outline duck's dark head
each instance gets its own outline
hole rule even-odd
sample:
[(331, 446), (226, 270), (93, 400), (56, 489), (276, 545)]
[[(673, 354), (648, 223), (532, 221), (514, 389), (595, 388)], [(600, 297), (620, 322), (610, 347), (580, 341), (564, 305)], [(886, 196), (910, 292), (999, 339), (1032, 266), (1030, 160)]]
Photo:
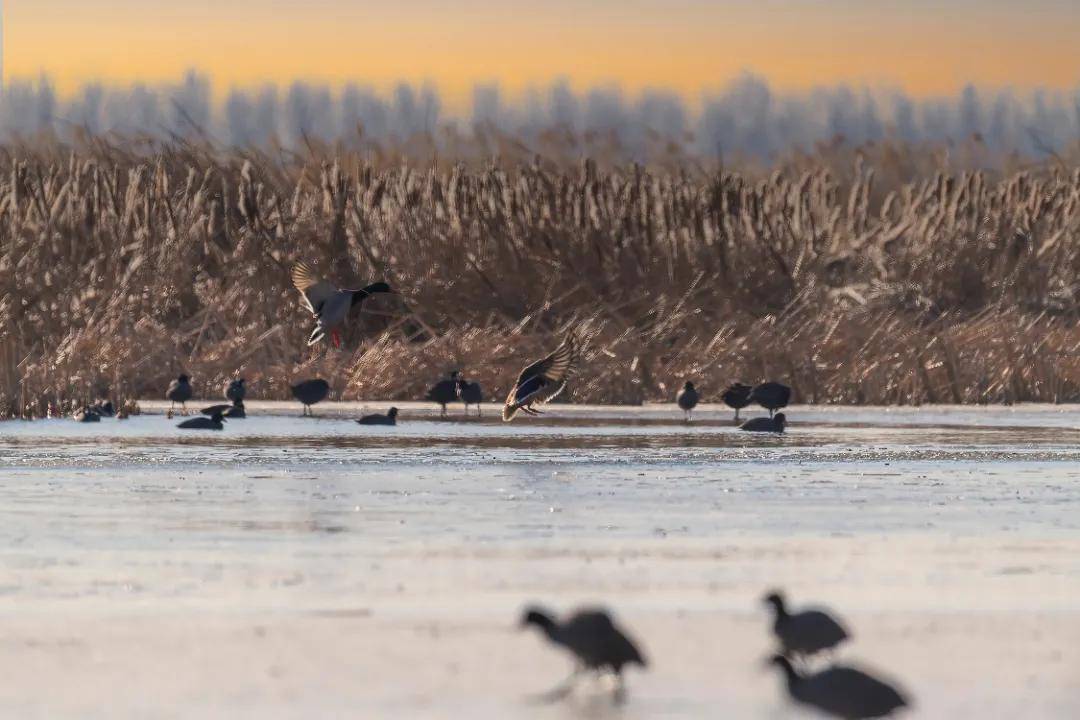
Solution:
[(772, 591), (762, 599), (764, 603), (773, 607), (777, 616), (782, 616), (786, 614), (785, 602), (783, 594), (779, 591)]
[(790, 681), (798, 679), (798, 675), (788, 658), (780, 654), (776, 654), (766, 659), (766, 665), (781, 668), (786, 678)]
[(178, 377), (178, 381), (182, 383), (190, 382), (189, 381), (189, 376), (185, 374), (180, 374)]
[(449, 372), (449, 378), (453, 380), (457, 380), (458, 379), (460, 375), (460, 371), (458, 370), (453, 370)]
[(245, 384), (246, 380), (245, 378), (239, 378), (237, 381), (238, 384), (242, 386)]
[(684, 385), (684, 390), (689, 391), (691, 391), (695, 389), (693, 383), (689, 381), (686, 381)]
[(399, 411), (396, 407), (391, 407), (388, 411), (387, 416), (392, 419), (396, 419)]
[(527, 608), (523, 613), (519, 626), (523, 628), (531, 625), (535, 625), (544, 631), (546, 634), (551, 635), (555, 627), (555, 621), (548, 612), (536, 606)]

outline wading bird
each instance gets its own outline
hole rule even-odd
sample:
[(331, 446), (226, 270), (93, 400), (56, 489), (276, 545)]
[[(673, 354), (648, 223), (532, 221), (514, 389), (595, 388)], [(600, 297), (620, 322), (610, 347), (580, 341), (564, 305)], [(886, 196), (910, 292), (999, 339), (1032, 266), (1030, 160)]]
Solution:
[(481, 405), (483, 401), (483, 395), (481, 387), (478, 382), (470, 382), (459, 376), (458, 383), (458, 388), (459, 396), (465, 407), (465, 414), (468, 415), (468, 409), (469, 405), (476, 405), (479, 418), (482, 414)]
[(736, 382), (729, 386), (723, 393), (722, 398), (725, 404), (735, 410), (735, 416), (734, 420), (737, 424), (739, 420), (739, 411), (748, 406), (751, 402), (751, 395), (753, 388), (740, 382)]
[(313, 270), (305, 263), (299, 262), (291, 270), (292, 283), (301, 294), (304, 305), (312, 314), (315, 324), (307, 343), (310, 346), (319, 342), (329, 330), (334, 347), (341, 347), (340, 333), (338, 329), (346, 320), (351, 307), (360, 306), (366, 298), (375, 293), (390, 293), (394, 292), (386, 282), (377, 282), (360, 289), (341, 289), (314, 274)]
[(801, 675), (783, 655), (775, 655), (768, 661), (783, 671), (789, 696), (795, 701), (818, 709), (832, 716), (846, 720), (858, 720), (884, 717), (909, 705), (908, 701), (897, 689), (859, 669), (837, 665), (813, 674)]
[(329, 393), (330, 387), (328, 382), (322, 379), (310, 379), (291, 386), (291, 391), (294, 397), (304, 405), (304, 410), (303, 415), (314, 415), (311, 411), (312, 406), (326, 399)]
[(762, 602), (773, 607), (774, 613), (773, 631), (780, 643), (783, 654), (798, 658), (807, 658), (821, 651), (831, 650), (850, 638), (850, 634), (840, 623), (824, 610), (816, 609), (807, 609), (793, 613), (788, 612), (783, 594), (777, 590), (766, 596)]
[(770, 411), (771, 418), (775, 411), (787, 406), (790, 400), (791, 392), (791, 388), (780, 383), (774, 382), (767, 382), (758, 385), (754, 388), (751, 394), (751, 401), (757, 403)]
[(625, 695), (622, 672), (625, 665), (636, 664), (646, 668), (647, 662), (632, 640), (613, 623), (608, 613), (601, 609), (582, 609), (572, 614), (560, 623), (542, 608), (531, 607), (522, 616), (521, 627), (536, 625), (550, 641), (570, 651), (575, 657), (577, 666), (569, 679), (554, 690), (544, 694), (543, 698), (553, 700), (564, 696), (572, 690), (575, 682), (584, 671), (600, 672), (609, 671), (616, 677), (615, 700), (622, 701)]
[(768, 418), (761, 417), (748, 420), (738, 427), (740, 430), (752, 432), (768, 432), (780, 434), (784, 432), (786, 424), (786, 417), (784, 413), (777, 413), (775, 416)]
[(699, 402), (700, 396), (692, 382), (686, 381), (682, 389), (677, 393), (676, 400), (678, 405), (684, 412), (686, 421), (690, 422), (693, 410)]
[(208, 417), (202, 416), (191, 418), (180, 423), (177, 427), (181, 429), (199, 429), (222, 430), (224, 421), (222, 413), (219, 411), (213, 413)]
[(392, 406), (385, 415), (379, 414), (371, 414), (363, 416), (355, 421), (362, 425), (377, 425), (392, 426), (396, 425), (396, 419), (398, 415), (398, 409)]
[(511, 421), (519, 410), (530, 415), (542, 414), (533, 406), (548, 402), (558, 395), (566, 386), (568, 377), (573, 371), (578, 358), (577, 338), (571, 333), (567, 335), (560, 346), (549, 355), (525, 368), (520, 374), (514, 386), (508, 395), (502, 413), (503, 421)]
[(177, 379), (172, 381), (167, 390), (165, 397), (171, 401), (170, 412), (174, 410), (176, 403), (180, 403), (182, 407), (181, 413), (186, 414), (186, 402), (192, 398), (193, 392), (189, 377), (185, 374), (180, 374)]
[(459, 398), (458, 393), (458, 382), (459, 372), (455, 370), (448, 373), (447, 377), (439, 381), (429, 389), (426, 397), (430, 401), (440, 404), (441, 408), (440, 417), (446, 418), (447, 414), (447, 405), (455, 401)]

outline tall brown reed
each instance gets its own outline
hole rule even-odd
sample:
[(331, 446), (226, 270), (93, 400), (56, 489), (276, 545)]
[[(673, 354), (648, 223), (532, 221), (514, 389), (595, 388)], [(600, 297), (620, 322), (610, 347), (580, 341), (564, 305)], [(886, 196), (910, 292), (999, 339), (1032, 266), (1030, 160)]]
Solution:
[[(492, 392), (507, 388), (515, 369), (570, 327), (584, 329), (591, 341), (572, 397), (578, 401), (633, 402), (670, 397), (682, 378), (694, 378), (708, 392), (736, 379), (789, 381), (802, 401), (872, 403), (1063, 401), (1080, 399), (1080, 330), (1077, 325), (1080, 260), (1080, 170), (1047, 164), (999, 176), (981, 172), (909, 171), (934, 164), (921, 155), (902, 173), (891, 160), (903, 147), (800, 158), (766, 175), (717, 170), (621, 168), (493, 161), (488, 165), (387, 166), (341, 152), (314, 149), (308, 159), (218, 153), (187, 145), (162, 146), (149, 155), (97, 140), (81, 148), (11, 146), (0, 156), (0, 414), (42, 415), (50, 402), (69, 405), (107, 391), (116, 396), (159, 396), (170, 377), (186, 370), (209, 396), (225, 379), (243, 373), (257, 396), (287, 398), (287, 382), (299, 376), (326, 375), (342, 397), (420, 398), (429, 381), (450, 366), (463, 366)], [(380, 298), (349, 333), (345, 352), (304, 347), (309, 322), (289, 284), (288, 267), (301, 257), (346, 286), (384, 278), (401, 291), (403, 300)]]

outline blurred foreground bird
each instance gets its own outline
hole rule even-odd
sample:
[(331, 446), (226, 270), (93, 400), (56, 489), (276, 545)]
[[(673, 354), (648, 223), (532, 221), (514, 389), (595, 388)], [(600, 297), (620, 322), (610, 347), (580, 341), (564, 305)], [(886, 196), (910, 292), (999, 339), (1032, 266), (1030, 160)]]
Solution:
[(735, 416), (734, 421), (738, 424), (739, 418), (739, 411), (748, 406), (751, 402), (751, 395), (753, 388), (740, 382), (732, 383), (722, 394), (722, 399), (726, 405), (735, 410)]
[(219, 411), (213, 413), (208, 417), (204, 416), (194, 417), (179, 423), (177, 427), (181, 429), (199, 429), (222, 430), (224, 421), (222, 413)]
[(328, 382), (322, 379), (310, 379), (291, 386), (291, 390), (294, 397), (304, 405), (304, 410), (303, 415), (313, 415), (310, 409), (312, 406), (326, 399), (329, 393), (330, 387)]
[(519, 410), (530, 415), (542, 414), (533, 406), (545, 403), (553, 399), (565, 388), (568, 378), (575, 368), (579, 353), (577, 339), (572, 333), (567, 335), (560, 346), (549, 355), (525, 368), (520, 374), (515, 384), (508, 394), (502, 413), (503, 421), (511, 421)]
[(186, 402), (192, 398), (193, 392), (189, 378), (186, 374), (180, 374), (177, 379), (172, 381), (167, 390), (165, 397), (171, 401), (170, 411), (174, 411), (176, 403), (180, 403), (182, 407), (182, 414), (186, 414)]
[(778, 413), (774, 416), (769, 418), (759, 417), (748, 420), (738, 427), (740, 430), (752, 432), (767, 432), (781, 434), (784, 432), (786, 424), (786, 417), (784, 413)]
[(791, 388), (780, 383), (774, 382), (767, 382), (758, 385), (753, 389), (750, 399), (770, 411), (770, 417), (772, 417), (775, 411), (787, 406), (790, 400), (791, 392)]
[(440, 404), (441, 408), (440, 417), (446, 417), (448, 404), (455, 401), (459, 398), (458, 391), (459, 387), (458, 382), (459, 372), (455, 370), (448, 373), (447, 377), (439, 381), (429, 389), (426, 398), (430, 401)]
[(394, 292), (386, 282), (377, 282), (360, 289), (341, 289), (321, 278), (304, 262), (299, 262), (291, 270), (292, 283), (301, 294), (304, 305), (312, 314), (315, 324), (307, 343), (310, 346), (319, 342), (329, 330), (334, 347), (341, 347), (340, 333), (338, 329), (346, 320), (351, 308), (360, 306), (366, 298), (375, 293), (390, 293)]
[(780, 643), (783, 654), (799, 658), (806, 658), (819, 652), (832, 649), (851, 637), (849, 632), (833, 617), (823, 610), (817, 609), (808, 609), (793, 613), (788, 612), (783, 594), (775, 590), (763, 599), (764, 603), (772, 606), (774, 613), (773, 631)]
[(549, 693), (545, 693), (545, 698), (554, 700), (564, 696), (572, 690), (574, 683), (583, 671), (612, 672), (616, 679), (615, 700), (622, 701), (625, 693), (622, 671), (625, 666), (635, 664), (646, 667), (647, 661), (631, 639), (613, 623), (608, 613), (601, 609), (582, 609), (570, 615), (561, 623), (542, 608), (532, 607), (526, 610), (520, 623), (521, 627), (536, 625), (550, 641), (565, 648), (575, 656), (577, 666), (567, 681)]
[(464, 403), (466, 417), (468, 414), (468, 409), (469, 405), (476, 405), (479, 418), (482, 414), (481, 405), (483, 401), (483, 395), (481, 387), (478, 382), (470, 382), (459, 376), (458, 383), (458, 391), (460, 399)]
[(686, 421), (690, 422), (693, 410), (699, 402), (700, 396), (696, 390), (692, 382), (687, 381), (681, 390), (677, 393), (676, 400), (678, 405), (684, 412)]
[(896, 688), (856, 668), (837, 665), (816, 673), (801, 675), (783, 655), (775, 655), (768, 661), (783, 671), (788, 692), (793, 700), (820, 710), (832, 716), (846, 720), (857, 720), (883, 717), (909, 705), (908, 701)]
[(377, 425), (392, 426), (396, 425), (396, 420), (399, 410), (395, 407), (391, 407), (385, 415), (381, 414), (373, 414), (365, 415), (355, 421), (362, 425)]
[(242, 402), (246, 396), (246, 387), (244, 378), (239, 378), (228, 382), (224, 391), (224, 397), (232, 403)]

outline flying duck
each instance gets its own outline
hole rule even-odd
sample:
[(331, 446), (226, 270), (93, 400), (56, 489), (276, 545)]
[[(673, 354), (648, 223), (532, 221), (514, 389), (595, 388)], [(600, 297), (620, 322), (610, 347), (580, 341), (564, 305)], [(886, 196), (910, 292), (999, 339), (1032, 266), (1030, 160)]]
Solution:
[(439, 381), (428, 390), (427, 399), (441, 405), (440, 417), (446, 417), (447, 413), (446, 405), (459, 399), (458, 393), (459, 385), (458, 381), (459, 372), (455, 370), (449, 373), (445, 379)]
[(239, 378), (228, 382), (224, 390), (224, 397), (228, 400), (234, 403), (243, 401), (246, 396), (245, 378)]
[(819, 652), (832, 649), (850, 638), (850, 634), (840, 623), (824, 610), (810, 608), (794, 613), (788, 613), (783, 594), (775, 590), (763, 599), (764, 603), (772, 606), (774, 613), (773, 631), (780, 643), (783, 654), (795, 657), (809, 657)]
[(291, 386), (291, 390), (294, 397), (304, 405), (304, 415), (314, 414), (310, 411), (311, 406), (320, 402), (328, 396), (330, 388), (329, 383), (322, 379), (310, 379)]
[(314, 274), (313, 270), (304, 262), (299, 262), (292, 268), (291, 275), (292, 281), (297, 290), (301, 293), (303, 304), (312, 314), (315, 324), (307, 343), (309, 347), (321, 341), (328, 330), (335, 348), (342, 346), (338, 329), (346, 320), (350, 309), (355, 306), (360, 306), (365, 299), (375, 293), (394, 293), (386, 282), (377, 282), (360, 289), (340, 289)]
[(748, 420), (738, 427), (740, 430), (752, 432), (768, 432), (782, 434), (784, 431), (786, 423), (786, 417), (784, 413), (778, 413), (770, 418), (760, 417)]
[(750, 400), (757, 403), (770, 411), (770, 418), (775, 411), (787, 406), (790, 400), (791, 392), (791, 388), (780, 383), (774, 382), (767, 382), (758, 385), (754, 388), (751, 394)]
[(200, 411), (203, 415), (212, 416), (219, 414), (226, 418), (237, 419), (242, 419), (246, 417), (245, 409), (242, 401), (229, 404), (218, 404), (204, 408)]
[(835, 665), (816, 673), (801, 675), (783, 655), (774, 655), (768, 662), (782, 669), (790, 697), (797, 702), (816, 708), (831, 716), (845, 720), (857, 720), (884, 717), (910, 704), (901, 692), (889, 684), (853, 667)]
[(511, 421), (519, 409), (529, 415), (542, 414), (534, 406), (548, 402), (555, 397), (565, 388), (569, 376), (573, 371), (579, 355), (576, 338), (572, 333), (567, 335), (561, 345), (548, 356), (526, 367), (521, 373), (507, 397), (502, 414), (503, 421)]
[(677, 394), (676, 399), (678, 406), (685, 412), (685, 418), (688, 423), (691, 419), (692, 411), (699, 402), (700, 396), (692, 382), (687, 381), (681, 390)]
[(459, 396), (465, 406), (465, 412), (468, 416), (468, 409), (469, 405), (476, 405), (478, 413), (478, 417), (482, 415), (481, 404), (483, 401), (483, 395), (481, 387), (478, 382), (470, 382), (459, 376), (458, 383)]
[(210, 414), (210, 417), (202, 416), (194, 417), (179, 423), (177, 427), (181, 429), (199, 429), (222, 430), (224, 421), (222, 412), (218, 411)]
[(736, 382), (729, 386), (722, 395), (722, 399), (724, 403), (735, 410), (735, 422), (738, 423), (739, 419), (739, 411), (748, 406), (751, 402), (751, 396), (753, 388), (740, 382)]
[(532, 606), (524, 611), (520, 624), (523, 628), (533, 624), (540, 629), (551, 642), (568, 650), (575, 656), (578, 666), (562, 688), (553, 692), (552, 696), (566, 695), (572, 688), (574, 682), (584, 669), (600, 673), (608, 670), (615, 675), (617, 682), (614, 699), (621, 701), (625, 694), (622, 671), (625, 666), (632, 664), (647, 667), (647, 661), (635, 644), (612, 620), (604, 609), (582, 609), (575, 612), (562, 621), (556, 621), (546, 610)]
[(376, 425), (395, 426), (398, 413), (397, 407), (391, 407), (385, 415), (379, 414), (373, 414), (365, 415), (355, 421), (362, 425)]

